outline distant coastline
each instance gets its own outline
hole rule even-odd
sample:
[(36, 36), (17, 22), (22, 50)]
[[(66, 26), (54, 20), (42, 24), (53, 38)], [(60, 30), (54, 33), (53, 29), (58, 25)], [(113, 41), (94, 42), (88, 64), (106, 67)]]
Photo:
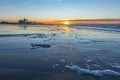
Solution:
[(56, 21), (42, 22), (32, 22), (25, 18), (24, 18), (20, 20), (19, 20), (16, 22), (2, 21), (1, 20), (0, 24), (12, 24), (25, 25), (67, 25), (63, 23), (67, 21), (71, 24), (66, 24), (69, 25), (99, 25), (97, 24), (101, 25), (100, 24), (102, 25), (107, 24), (111, 25), (109, 24), (113, 25), (111, 24), (120, 24), (120, 19), (89, 19), (83, 20), (85, 19), (73, 20), (60, 20)]
[(1, 21), (0, 24), (19, 24), (22, 25), (20, 24), (27, 25), (34, 25), (43, 24), (43, 23), (31, 22), (30, 22), (26, 19), (25, 18), (22, 20), (17, 21), (19, 22), (11, 22), (5, 21)]

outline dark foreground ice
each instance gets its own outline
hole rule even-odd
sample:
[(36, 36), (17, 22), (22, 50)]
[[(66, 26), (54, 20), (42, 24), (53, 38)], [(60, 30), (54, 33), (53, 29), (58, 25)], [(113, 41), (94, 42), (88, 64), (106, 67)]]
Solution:
[(100, 25), (74, 26), (63, 26), (55, 25), (57, 26), (37, 25), (0, 25), (0, 80), (120, 80), (120, 34), (118, 25)]

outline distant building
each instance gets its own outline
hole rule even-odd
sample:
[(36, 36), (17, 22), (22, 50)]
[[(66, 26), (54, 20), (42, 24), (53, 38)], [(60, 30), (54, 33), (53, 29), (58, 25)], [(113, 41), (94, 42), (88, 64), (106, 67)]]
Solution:
[(0, 21), (0, 24), (6, 24), (10, 23), (6, 21), (2, 21), (1, 23)]
[(19, 20), (19, 24), (27, 24), (28, 22), (28, 20), (24, 18), (23, 20)]

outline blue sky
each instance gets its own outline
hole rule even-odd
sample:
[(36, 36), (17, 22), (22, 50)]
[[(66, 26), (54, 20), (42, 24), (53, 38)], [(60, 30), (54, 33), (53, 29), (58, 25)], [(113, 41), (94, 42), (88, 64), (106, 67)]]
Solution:
[(115, 18), (113, 19), (118, 18), (116, 19), (120, 18), (120, 0), (0, 0), (0, 18), (1, 20), (8, 19), (15, 19), (24, 18), (24, 17), (29, 19), (42, 20), (55, 20), (72, 19), (103, 19), (107, 18), (108, 19)]

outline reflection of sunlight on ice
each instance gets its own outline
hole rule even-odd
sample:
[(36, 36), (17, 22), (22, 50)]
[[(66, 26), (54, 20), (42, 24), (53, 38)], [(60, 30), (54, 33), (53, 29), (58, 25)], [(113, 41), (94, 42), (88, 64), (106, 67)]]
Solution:
[[(49, 34), (53, 33), (58, 35), (57, 38), (59, 35), (59, 38), (64, 39), (62, 38), (67, 39), (65, 38), (69, 39), (68, 38), (72, 41), (73, 39), (76, 40), (81, 38), (94, 39), (94, 38), (97, 39), (95, 38), (100, 39), (113, 39), (118, 38), (116, 39), (120, 38), (120, 34), (114, 33), (110, 33), (103, 31), (93, 30), (95, 29), (91, 30), (93, 29), (80, 29), (82, 28), (78, 29), (73, 27), (65, 26), (51, 25), (53, 26), (49, 25), (33, 25), (25, 26), (21, 25), (23, 26), (19, 25), (14, 25), (10, 26), (12, 25), (8, 26), (10, 25), (3, 27), (4, 26), (0, 26), (0, 30), (1, 30), (0, 34), (42, 34), (40, 33), (45, 34)], [(28, 28), (25, 28), (26, 27)]]
[(67, 26), (62, 26), (64, 27), (60, 27), (67, 32), (71, 31), (73, 29)]

